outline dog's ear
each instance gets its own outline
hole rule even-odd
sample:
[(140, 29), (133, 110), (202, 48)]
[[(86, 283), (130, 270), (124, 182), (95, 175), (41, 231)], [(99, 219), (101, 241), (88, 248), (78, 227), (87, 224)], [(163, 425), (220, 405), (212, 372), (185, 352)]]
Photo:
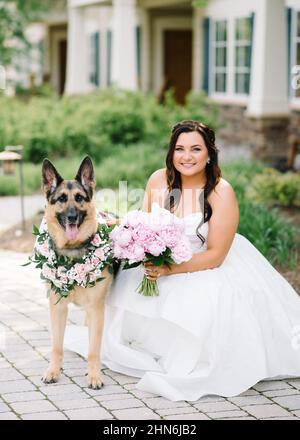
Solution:
[(83, 160), (76, 175), (75, 180), (77, 180), (88, 193), (92, 195), (93, 191), (95, 187), (96, 183), (94, 175), (94, 170), (92, 162), (90, 157), (86, 156)]
[(47, 159), (44, 159), (42, 166), (43, 188), (46, 194), (47, 198), (55, 191), (58, 186), (63, 180), (63, 179), (57, 171), (53, 164)]

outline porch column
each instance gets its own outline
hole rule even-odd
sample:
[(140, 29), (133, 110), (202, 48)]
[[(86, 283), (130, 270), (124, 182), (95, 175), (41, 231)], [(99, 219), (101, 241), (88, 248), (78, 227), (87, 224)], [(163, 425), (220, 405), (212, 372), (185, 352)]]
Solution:
[(85, 91), (87, 81), (86, 62), (86, 40), (84, 30), (84, 8), (69, 6), (68, 13), (68, 44), (67, 67), (67, 78), (65, 92), (68, 95), (82, 93)]
[(254, 34), (252, 54), (251, 80), (249, 102), (246, 116), (251, 120), (253, 139), (254, 157), (262, 160), (271, 165), (278, 164), (288, 156), (288, 121), (289, 113), (288, 88), (287, 30), (285, 0), (261, 0), (255, 15), (254, 26)]
[(137, 55), (136, 32), (136, 0), (113, 0), (112, 38), (112, 83), (121, 88), (132, 90), (137, 90)]
[(287, 50), (286, 8), (284, 0), (261, 0), (255, 16), (254, 31), (254, 37), (252, 55), (250, 99), (247, 113), (249, 116), (282, 115), (288, 113), (288, 73)]

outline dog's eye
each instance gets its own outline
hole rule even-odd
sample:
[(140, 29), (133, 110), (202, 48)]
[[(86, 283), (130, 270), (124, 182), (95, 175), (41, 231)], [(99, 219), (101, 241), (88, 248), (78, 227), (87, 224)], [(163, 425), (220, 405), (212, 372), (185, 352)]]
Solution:
[(79, 203), (83, 201), (84, 199), (84, 197), (82, 195), (78, 194), (76, 194), (75, 197), (75, 201)]
[(66, 194), (62, 194), (57, 200), (61, 203), (65, 203), (67, 201), (67, 197)]

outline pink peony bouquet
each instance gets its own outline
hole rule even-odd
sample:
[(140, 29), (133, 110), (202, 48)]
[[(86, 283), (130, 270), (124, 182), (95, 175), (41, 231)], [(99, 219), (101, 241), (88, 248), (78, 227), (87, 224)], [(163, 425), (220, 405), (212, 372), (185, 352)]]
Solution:
[[(185, 234), (185, 226), (183, 220), (177, 217), (165, 209), (158, 206), (149, 213), (136, 210), (129, 212), (120, 225), (115, 227), (110, 234), (110, 238), (112, 243), (112, 248), (115, 258), (123, 261), (123, 269), (128, 269), (139, 265), (146, 262), (151, 262), (155, 266), (177, 264), (187, 261), (192, 257), (192, 252), (189, 240)], [(137, 290), (140, 294), (147, 296), (159, 295), (158, 287), (156, 281), (151, 281), (145, 275)]]

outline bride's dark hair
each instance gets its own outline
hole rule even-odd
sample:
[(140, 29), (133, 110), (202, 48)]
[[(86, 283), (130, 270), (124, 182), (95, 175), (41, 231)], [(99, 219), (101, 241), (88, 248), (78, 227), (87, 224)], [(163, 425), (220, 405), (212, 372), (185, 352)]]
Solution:
[(180, 133), (197, 131), (203, 138), (208, 151), (210, 162), (206, 164), (205, 170), (206, 174), (206, 183), (204, 189), (204, 212), (200, 224), (197, 226), (196, 233), (203, 243), (206, 242), (204, 238), (199, 232), (200, 227), (211, 218), (212, 213), (212, 209), (207, 199), (208, 196), (213, 190), (221, 178), (221, 171), (218, 165), (218, 151), (219, 151), (215, 145), (215, 134), (213, 130), (206, 125), (200, 122), (192, 120), (184, 120), (173, 126), (166, 160), (166, 173), (168, 189), (169, 192), (165, 200), (165, 208), (173, 212), (180, 200), (182, 188), (181, 173), (174, 168), (173, 160), (174, 150)]

